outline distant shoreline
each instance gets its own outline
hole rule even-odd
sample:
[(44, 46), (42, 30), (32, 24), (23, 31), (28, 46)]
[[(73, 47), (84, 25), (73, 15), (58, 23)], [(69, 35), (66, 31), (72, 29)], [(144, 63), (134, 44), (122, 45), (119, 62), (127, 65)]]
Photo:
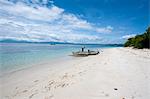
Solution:
[(26, 41), (22, 41), (7, 39), (9, 40), (0, 40), (0, 43), (19, 43), (32, 44), (49, 44), (53, 45), (58, 44), (62, 44), (75, 45), (102, 45), (115, 46), (123, 46), (123, 44), (103, 44), (89, 43), (76, 43), (62, 42), (34, 42)]

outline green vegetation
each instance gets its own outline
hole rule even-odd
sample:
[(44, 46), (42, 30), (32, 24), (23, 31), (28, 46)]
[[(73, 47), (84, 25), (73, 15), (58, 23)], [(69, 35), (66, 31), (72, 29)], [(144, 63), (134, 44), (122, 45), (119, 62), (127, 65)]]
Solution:
[(131, 38), (130, 37), (126, 43), (125, 41), (124, 47), (132, 47), (140, 49), (145, 48), (150, 48), (150, 28), (149, 26), (145, 33), (140, 35), (136, 35), (135, 37)]

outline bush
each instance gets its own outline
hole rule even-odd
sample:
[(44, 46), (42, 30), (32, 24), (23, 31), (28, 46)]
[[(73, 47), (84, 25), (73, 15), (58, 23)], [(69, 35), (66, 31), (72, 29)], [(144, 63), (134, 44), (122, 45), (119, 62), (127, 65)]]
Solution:
[(144, 34), (135, 36), (136, 37), (130, 38), (126, 41), (128, 42), (125, 42), (124, 47), (132, 47), (141, 49), (144, 48), (150, 48), (150, 27), (149, 27)]

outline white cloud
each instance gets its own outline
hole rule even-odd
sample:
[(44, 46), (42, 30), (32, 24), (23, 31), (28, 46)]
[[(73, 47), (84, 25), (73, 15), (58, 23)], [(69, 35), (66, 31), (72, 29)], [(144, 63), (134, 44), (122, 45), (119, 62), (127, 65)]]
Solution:
[(136, 34), (128, 34), (130, 35), (125, 35), (121, 37), (124, 39), (128, 39), (136, 36)]
[[(52, 4), (51, 7), (41, 6), (36, 5), (36, 7), (31, 4), (29, 5), (26, 4), (21, 2), (16, 3), (16, 4), (8, 2), (4, 0), (0, 0), (0, 39), (15, 39), (19, 40), (38, 41), (52, 41), (71, 42), (84, 42), (84, 43), (101, 41), (103, 39), (95, 34), (90, 35), (92, 34), (90, 32), (104, 33), (108, 33), (112, 32), (113, 28), (112, 26), (102, 27), (98, 27), (91, 23), (87, 21), (82, 19), (71, 13), (66, 13), (64, 9), (58, 7)], [(43, 2), (46, 4), (47, 2), (48, 1)], [(90, 31), (88, 32), (83, 32), (85, 31)]]
[(56, 19), (57, 19), (61, 16), (59, 15), (64, 12), (64, 9), (58, 8), (58, 7), (53, 5), (50, 9), (46, 7), (42, 7), (38, 6), (36, 8), (25, 5), (24, 3), (19, 2), (15, 4), (11, 4), (7, 3), (10, 5), (5, 5), (7, 4), (3, 5), (1, 4), (0, 10), (4, 10), (8, 13), (15, 16), (23, 17), (33, 20), (41, 20), (50, 21)]
[(62, 19), (63, 23), (67, 22), (68, 26), (70, 26), (70, 29), (72, 27), (73, 28), (77, 28), (88, 29), (92, 29), (93, 28), (92, 25), (85, 20), (80, 19), (75, 16), (76, 15), (70, 14), (63, 14)]
[(111, 26), (106, 26), (108, 27), (101, 28), (97, 28), (96, 31), (100, 33), (111, 33), (113, 29), (113, 27)]

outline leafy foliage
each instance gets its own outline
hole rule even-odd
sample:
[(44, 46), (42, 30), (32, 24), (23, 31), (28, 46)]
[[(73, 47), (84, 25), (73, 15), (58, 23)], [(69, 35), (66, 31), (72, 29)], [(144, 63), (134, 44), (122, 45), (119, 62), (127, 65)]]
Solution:
[(144, 48), (150, 48), (150, 28), (149, 26), (145, 33), (140, 35), (136, 35), (135, 37), (131, 38), (130, 37), (126, 43), (125, 41), (124, 47), (132, 47), (141, 49)]

